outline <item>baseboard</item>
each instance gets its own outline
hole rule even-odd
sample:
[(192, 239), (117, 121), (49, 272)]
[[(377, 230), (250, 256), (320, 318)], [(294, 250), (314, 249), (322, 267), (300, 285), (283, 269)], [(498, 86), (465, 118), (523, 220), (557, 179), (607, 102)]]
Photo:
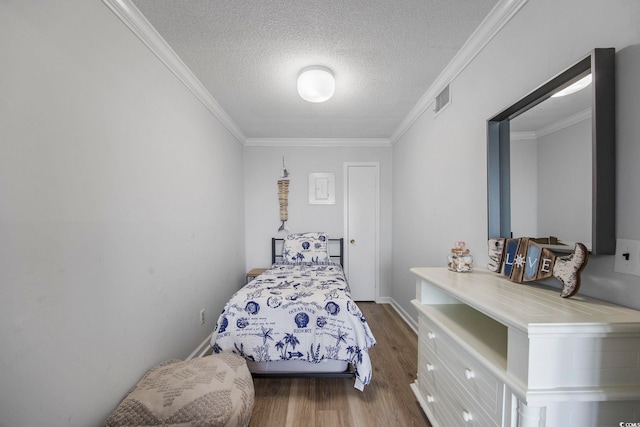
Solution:
[(417, 323), (394, 299), (389, 297), (390, 304), (398, 313), (401, 317), (416, 334), (418, 333), (418, 327)]
[(411, 318), (406, 311), (402, 309), (402, 308), (393, 298), (389, 297), (379, 297), (376, 301), (376, 303), (381, 304), (390, 304), (396, 311), (400, 316), (417, 335), (418, 332), (418, 327), (416, 321)]
[(208, 354), (211, 350), (210, 342), (211, 338), (211, 334), (209, 334), (197, 348), (188, 356), (186, 360), (188, 360), (192, 359), (196, 357), (202, 357)]

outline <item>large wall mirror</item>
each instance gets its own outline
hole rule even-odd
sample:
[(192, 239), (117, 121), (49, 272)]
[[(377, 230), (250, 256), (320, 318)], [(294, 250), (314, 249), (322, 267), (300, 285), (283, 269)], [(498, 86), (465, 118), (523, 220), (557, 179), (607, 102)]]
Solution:
[(488, 120), (488, 202), (489, 238), (502, 237), (531, 237), (557, 251), (572, 251), (576, 242), (584, 243), (592, 254), (615, 254), (615, 49), (596, 49), (577, 63), (539, 87), (500, 113)]

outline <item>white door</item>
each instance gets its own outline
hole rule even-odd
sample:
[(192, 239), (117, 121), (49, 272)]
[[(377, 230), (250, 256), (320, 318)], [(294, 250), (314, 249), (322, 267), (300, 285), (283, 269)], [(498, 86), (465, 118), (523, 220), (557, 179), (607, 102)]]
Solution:
[(378, 273), (378, 221), (379, 199), (379, 163), (345, 163), (345, 182), (345, 248), (345, 270), (353, 299), (357, 301), (376, 301), (376, 296)]

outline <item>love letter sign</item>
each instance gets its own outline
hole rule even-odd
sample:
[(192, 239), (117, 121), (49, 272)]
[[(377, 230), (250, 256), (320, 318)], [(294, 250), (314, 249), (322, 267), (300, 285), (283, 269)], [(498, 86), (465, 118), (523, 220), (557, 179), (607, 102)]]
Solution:
[(561, 294), (563, 298), (570, 297), (576, 294), (580, 286), (580, 273), (587, 263), (588, 259), (588, 251), (584, 244), (576, 243), (574, 252), (566, 256), (557, 256), (550, 250), (532, 241), (528, 238), (507, 239), (501, 238), (488, 240), (490, 261), (488, 265), (489, 270), (497, 273), (501, 272), (513, 282), (522, 283), (537, 280), (542, 280), (554, 277), (564, 285)]

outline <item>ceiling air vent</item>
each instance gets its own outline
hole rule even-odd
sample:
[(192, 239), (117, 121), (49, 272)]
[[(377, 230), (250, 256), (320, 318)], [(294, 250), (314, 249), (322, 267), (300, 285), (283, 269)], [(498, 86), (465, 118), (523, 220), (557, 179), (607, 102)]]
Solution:
[(449, 84), (435, 97), (435, 108), (434, 110), (435, 116), (446, 107), (451, 104), (450, 88)]

